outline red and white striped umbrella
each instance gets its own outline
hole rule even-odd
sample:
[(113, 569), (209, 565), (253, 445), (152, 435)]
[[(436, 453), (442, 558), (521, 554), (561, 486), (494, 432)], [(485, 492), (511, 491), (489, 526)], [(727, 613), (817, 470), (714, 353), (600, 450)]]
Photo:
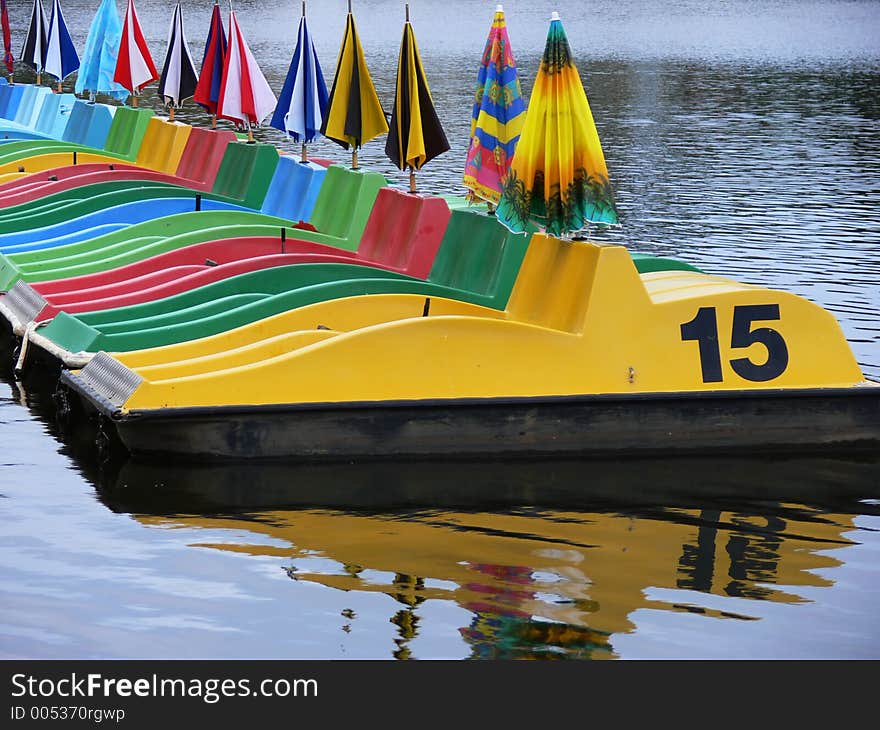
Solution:
[(224, 62), (223, 74), (217, 110), (218, 117), (235, 122), (248, 130), (249, 140), (253, 139), (251, 128), (261, 123), (275, 108), (277, 100), (249, 48), (237, 22), (234, 11), (230, 11), (228, 46)]
[(143, 87), (158, 79), (158, 74), (144, 37), (137, 15), (134, 0), (129, 0), (123, 24), (120, 46), (114, 76), (114, 80), (128, 90), (133, 98), (133, 104), (137, 107), (137, 98)]

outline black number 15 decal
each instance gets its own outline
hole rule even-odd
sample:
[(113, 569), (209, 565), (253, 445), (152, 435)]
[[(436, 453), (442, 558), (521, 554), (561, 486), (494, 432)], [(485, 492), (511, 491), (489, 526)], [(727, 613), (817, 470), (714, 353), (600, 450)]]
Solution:
[[(730, 360), (730, 366), (741, 377), (752, 382), (765, 382), (775, 379), (785, 371), (789, 361), (788, 349), (781, 334), (770, 327), (759, 327), (752, 329), (752, 322), (780, 320), (778, 304), (762, 305), (741, 305), (734, 308), (731, 338), (731, 348), (745, 348), (757, 342), (765, 346), (768, 353), (767, 361), (759, 365), (744, 357)], [(682, 341), (698, 341), (703, 383), (719, 382), (723, 380), (716, 311), (714, 307), (701, 307), (692, 321), (680, 325)]]

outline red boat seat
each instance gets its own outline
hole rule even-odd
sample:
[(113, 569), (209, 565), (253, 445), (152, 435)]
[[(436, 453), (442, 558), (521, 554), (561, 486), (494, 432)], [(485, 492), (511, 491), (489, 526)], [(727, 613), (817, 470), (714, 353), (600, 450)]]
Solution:
[(451, 214), (446, 201), (438, 197), (429, 197), (386, 187), (379, 190), (366, 225), (357, 253), (357, 259), (386, 266), (418, 278), (426, 278), (432, 266)]
[(193, 127), (176, 170), (176, 175), (182, 178), (202, 183), (208, 186), (212, 185), (217, 175), (228, 144), (237, 139), (234, 131), (208, 129)]

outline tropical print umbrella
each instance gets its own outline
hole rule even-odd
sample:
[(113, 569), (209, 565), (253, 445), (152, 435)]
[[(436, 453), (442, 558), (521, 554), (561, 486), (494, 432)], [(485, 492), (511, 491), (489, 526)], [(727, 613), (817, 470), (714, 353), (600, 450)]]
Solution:
[(305, 1), (303, 4), (296, 45), (286, 79), (273, 116), (269, 125), (290, 135), (294, 142), (302, 142), (302, 160), (307, 160), (306, 145), (314, 140), (320, 132), (328, 102), (328, 94), (319, 61), (307, 26), (305, 10)]
[(37, 83), (41, 83), (41, 74), (43, 70), (43, 58), (47, 35), (47, 24), (42, 0), (34, 0), (31, 17), (24, 43), (19, 60), (34, 69), (37, 73)]
[(364, 55), (349, 2), (345, 33), (338, 57), (334, 79), (331, 89), (327, 111), (321, 131), (323, 135), (339, 144), (345, 149), (353, 148), (352, 167), (357, 170), (357, 151), (362, 145), (388, 131), (388, 124), (365, 61)]
[(158, 78), (157, 72), (141, 28), (133, 0), (128, 0), (127, 10), (123, 23), (122, 33), (114, 79), (130, 92), (133, 102), (133, 106), (137, 106), (139, 93), (144, 87)]
[(7, 5), (6, 0), (0, 0), (0, 26), (2, 26), (2, 30), (4, 49), (4, 54), (3, 61), (7, 71), (11, 78), (14, 71), (14, 57), (11, 50), (11, 34), (8, 16)]
[(525, 232), (531, 220), (552, 235), (567, 236), (584, 228), (588, 223), (615, 224), (618, 220), (604, 157), (587, 98), (571, 56), (570, 48), (558, 14), (553, 13), (544, 53), (534, 85), (524, 125), (496, 213), (500, 221), (514, 232)]
[(399, 169), (410, 168), (410, 191), (415, 192), (415, 171), (420, 169), (426, 162), (449, 150), (449, 145), (434, 107), (409, 16), (409, 8), (406, 4), (406, 16), (398, 63), (395, 99), (392, 111), (390, 129), (385, 148), (386, 154)]
[(61, 81), (80, 68), (80, 61), (64, 19), (59, 0), (53, 0), (47, 42), (44, 54), (43, 65), (45, 73), (56, 78), (60, 91)]
[(90, 27), (75, 85), (75, 93), (81, 94), (88, 89), (90, 96), (93, 101), (96, 94), (103, 93), (119, 101), (124, 101), (130, 93), (121, 85), (113, 80), (121, 37), (122, 27), (115, 0), (102, 0)]
[(503, 187), (525, 119), (525, 106), (515, 60), (508, 35), (503, 7), (498, 4), (478, 72), (475, 100), (473, 107), (470, 136), (463, 181), (471, 201), (484, 200), (492, 206), (498, 205)]
[(217, 105), (222, 83), (224, 58), (227, 50), (227, 40), (223, 25), (219, 4), (214, 4), (209, 31), (205, 46), (201, 69), (193, 100), (212, 115), (212, 125), (216, 126)]
[(182, 101), (193, 97), (196, 89), (198, 78), (188, 47), (183, 25), (181, 5), (178, 1), (173, 14), (169, 34), (168, 46), (162, 72), (159, 80), (158, 93), (163, 98), (165, 105), (171, 105), (169, 117), (173, 121), (174, 109), (180, 106)]
[(229, 30), (229, 43), (224, 63), (222, 82), (218, 102), (218, 116), (235, 122), (247, 129), (249, 141), (253, 141), (252, 127), (261, 123), (275, 108), (277, 100), (247, 44), (238, 24), (234, 11), (230, 11)]

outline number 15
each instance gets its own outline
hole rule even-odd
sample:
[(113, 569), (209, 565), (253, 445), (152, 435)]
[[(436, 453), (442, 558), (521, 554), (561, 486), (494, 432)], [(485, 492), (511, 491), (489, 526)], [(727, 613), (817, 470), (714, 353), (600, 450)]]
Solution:
[[(757, 342), (763, 344), (767, 349), (768, 357), (765, 363), (758, 365), (745, 357), (730, 360), (730, 365), (736, 374), (749, 381), (762, 382), (773, 380), (786, 370), (789, 360), (788, 349), (784, 340), (778, 331), (768, 327), (751, 328), (753, 322), (779, 320), (779, 304), (743, 305), (734, 307), (730, 348), (745, 348)], [(682, 341), (698, 341), (702, 373), (703, 383), (722, 382), (723, 378), (718, 333), (716, 309), (712, 307), (701, 307), (692, 321), (680, 325)]]

